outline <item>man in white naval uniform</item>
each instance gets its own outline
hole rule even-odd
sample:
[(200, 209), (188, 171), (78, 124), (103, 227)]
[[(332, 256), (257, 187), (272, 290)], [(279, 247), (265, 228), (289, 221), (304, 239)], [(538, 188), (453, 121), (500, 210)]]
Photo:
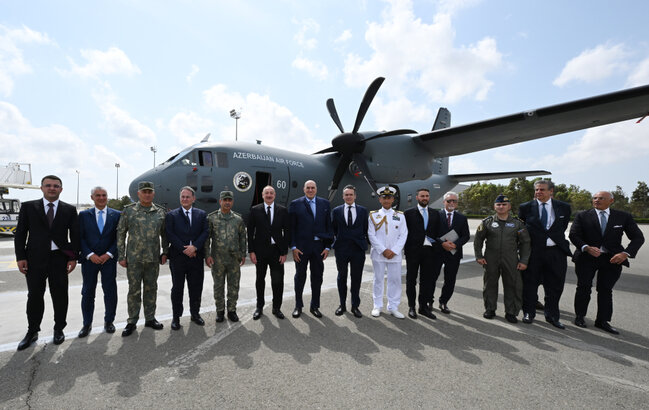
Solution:
[(377, 191), (382, 208), (376, 211), (371, 211), (369, 216), (368, 237), (371, 244), (371, 251), (370, 255), (374, 270), (373, 299), (374, 307), (371, 313), (373, 317), (379, 317), (383, 304), (384, 274), (387, 269), (387, 296), (388, 302), (387, 309), (396, 318), (403, 319), (404, 315), (398, 311), (402, 291), (401, 280), (402, 255), (408, 232), (405, 218), (402, 212), (393, 210), (392, 206), (396, 189), (386, 185)]

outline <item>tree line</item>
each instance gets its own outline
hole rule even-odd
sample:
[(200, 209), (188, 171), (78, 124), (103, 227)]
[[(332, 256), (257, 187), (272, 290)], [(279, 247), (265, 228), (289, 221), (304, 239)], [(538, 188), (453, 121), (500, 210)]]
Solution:
[[(534, 198), (534, 182), (543, 178), (536, 178), (531, 180), (522, 177), (511, 179), (508, 185), (488, 183), (475, 183), (459, 194), (459, 208), (464, 214), (487, 215), (493, 213), (493, 201), (501, 193), (505, 195), (510, 199), (512, 206), (512, 211), (516, 213), (520, 204), (528, 201)], [(638, 185), (629, 198), (620, 186), (616, 186), (616, 189), (611, 191), (614, 197), (614, 202), (611, 207), (629, 212), (636, 218), (649, 218), (649, 188), (646, 182), (638, 181)], [(573, 184), (568, 185), (555, 183), (554, 198), (570, 203), (574, 213), (592, 208), (592, 193)]]

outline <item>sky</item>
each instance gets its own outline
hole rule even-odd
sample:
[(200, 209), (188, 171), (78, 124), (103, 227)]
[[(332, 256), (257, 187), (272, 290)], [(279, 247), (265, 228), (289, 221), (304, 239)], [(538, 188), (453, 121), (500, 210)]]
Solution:
[[(449, 108), (455, 126), (638, 86), (649, 84), (649, 2), (586, 0), (561, 1), (397, 0), (154, 1), (0, 1), (0, 166), (11, 162), (30, 163), (35, 184), (47, 173), (63, 178), (62, 200), (75, 204), (78, 178), (81, 204), (89, 201), (90, 188), (102, 184), (114, 198), (119, 164), (119, 196), (126, 195), (129, 182), (153, 166), (155, 145), (157, 164), (211, 133), (210, 141), (235, 142), (235, 121), (229, 115), (231, 108), (242, 111), (238, 126), (238, 140), (309, 153), (328, 147), (338, 132), (325, 107), (326, 98), (333, 97), (344, 127), (351, 129), (366, 86), (379, 75), (386, 78), (363, 122), (361, 131), (408, 128), (423, 132), (430, 130), (439, 107)], [(639, 181), (649, 181), (649, 119), (639, 124), (630, 121), (450, 158), (450, 174), (544, 169), (550, 171), (555, 182), (577, 185), (592, 192), (621, 186), (629, 196)], [(11, 190), (8, 196), (26, 200), (41, 197), (37, 190)]]

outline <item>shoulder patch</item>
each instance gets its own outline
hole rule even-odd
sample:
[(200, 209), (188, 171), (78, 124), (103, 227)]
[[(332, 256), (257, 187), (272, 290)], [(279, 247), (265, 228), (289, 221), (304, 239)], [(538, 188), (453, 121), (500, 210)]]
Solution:
[(136, 204), (136, 202), (132, 202), (134, 203), (131, 203), (127, 205), (124, 206), (125, 209), (131, 207), (135, 206)]

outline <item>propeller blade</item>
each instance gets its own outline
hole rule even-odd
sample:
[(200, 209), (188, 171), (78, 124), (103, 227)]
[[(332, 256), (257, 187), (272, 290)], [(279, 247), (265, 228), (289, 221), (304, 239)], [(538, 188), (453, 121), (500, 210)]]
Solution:
[(332, 119), (342, 133), (344, 133), (345, 132), (342, 125), (336, 110), (333, 98), (329, 98), (326, 103), (326, 105)]
[(377, 184), (372, 176), (367, 163), (365, 156), (361, 153), (355, 153), (353, 156), (353, 160), (358, 168), (362, 172), (363, 176), (374, 192), (378, 190)]
[(325, 149), (324, 149), (314, 153), (312, 155), (328, 153), (332, 152), (336, 152), (336, 151), (334, 147), (330, 147)]
[(366, 113), (372, 101), (379, 89), (385, 79), (382, 77), (378, 77), (371, 83), (366, 92), (360, 105), (353, 131), (354, 135), (358, 131)]
[(329, 200), (331, 201), (336, 192), (340, 182), (352, 159), (349, 155), (343, 155), (340, 159), (338, 164), (330, 187), (329, 188)]
[(408, 134), (417, 134), (417, 131), (409, 129), (399, 129), (397, 130), (393, 130), (378, 134), (362, 140), (366, 142), (370, 140), (390, 136)]

